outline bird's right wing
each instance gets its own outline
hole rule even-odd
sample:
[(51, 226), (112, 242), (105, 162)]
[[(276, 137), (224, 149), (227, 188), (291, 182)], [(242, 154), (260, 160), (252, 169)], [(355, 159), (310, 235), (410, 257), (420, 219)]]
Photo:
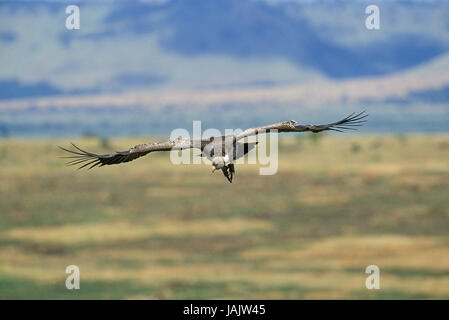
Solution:
[(278, 132), (304, 132), (309, 131), (315, 133), (328, 130), (337, 131), (341, 132), (345, 130), (353, 130), (365, 123), (367, 114), (363, 111), (359, 113), (353, 113), (345, 118), (339, 121), (327, 124), (319, 125), (302, 125), (293, 120), (282, 122), (260, 127), (252, 128), (248, 129), (235, 136), (236, 141), (249, 136), (253, 136), (258, 134), (268, 132), (272, 130), (276, 130)]
[(244, 156), (253, 149), (255, 148), (258, 143), (259, 142), (248, 142), (244, 143), (237, 143), (236, 145), (236, 149), (234, 157), (234, 159), (238, 159)]
[(61, 149), (72, 154), (71, 156), (62, 157), (65, 158), (72, 159), (66, 165), (81, 165), (79, 169), (89, 166), (88, 169), (98, 166), (117, 164), (131, 161), (143, 156), (151, 152), (158, 151), (180, 150), (194, 147), (193, 141), (186, 139), (177, 139), (177, 140), (159, 143), (141, 144), (135, 146), (125, 151), (117, 152), (110, 154), (104, 154), (102, 155), (96, 154), (83, 150), (72, 143), (73, 147), (77, 150), (70, 150), (62, 147), (58, 147)]

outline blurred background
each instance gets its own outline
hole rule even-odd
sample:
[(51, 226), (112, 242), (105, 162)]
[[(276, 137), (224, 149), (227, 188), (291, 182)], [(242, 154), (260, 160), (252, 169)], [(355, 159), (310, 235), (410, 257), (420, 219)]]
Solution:
[[(449, 19), (448, 1), (202, 0), (87, 1), (0, 1), (0, 299), (96, 299), (259, 299), (394, 299), (449, 298)], [(202, 128), (240, 129), (293, 119), (301, 123), (327, 123), (364, 109), (369, 113), (369, 121), (355, 133), (285, 135), (280, 141), (278, 174), (260, 177), (257, 165), (239, 165), (232, 185), (203, 165), (172, 165), (168, 153), (152, 154), (135, 162), (86, 172), (65, 167), (58, 145), (67, 146), (70, 140), (93, 152), (124, 150), (139, 143), (166, 140), (174, 128), (192, 129), (192, 120), (202, 120)], [(65, 289), (65, 267), (76, 264), (81, 270), (81, 290)], [(381, 268), (381, 290), (367, 290), (365, 268), (373, 264)], [(66, 7), (74, 4), (80, 8), (80, 30), (66, 30)], [(367, 30), (365, 7), (375, 4), (380, 10), (380, 30)]]

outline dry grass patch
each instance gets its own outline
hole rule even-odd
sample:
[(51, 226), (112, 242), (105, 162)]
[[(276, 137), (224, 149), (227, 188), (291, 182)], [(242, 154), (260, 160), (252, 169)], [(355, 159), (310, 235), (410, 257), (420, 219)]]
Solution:
[(43, 244), (73, 245), (90, 244), (100, 244), (114, 241), (132, 241), (154, 236), (174, 237), (187, 236), (205, 236), (228, 235), (237, 235), (244, 232), (258, 230), (268, 230), (272, 227), (268, 221), (254, 219), (232, 218), (230, 219), (212, 219), (190, 220), (183, 221), (175, 220), (150, 220), (140, 224), (133, 224), (126, 221), (117, 221), (113, 222), (97, 223), (36, 228), (31, 227), (27, 228), (17, 228), (6, 231), (0, 236), (4, 239), (17, 240), (27, 242), (31, 242)]

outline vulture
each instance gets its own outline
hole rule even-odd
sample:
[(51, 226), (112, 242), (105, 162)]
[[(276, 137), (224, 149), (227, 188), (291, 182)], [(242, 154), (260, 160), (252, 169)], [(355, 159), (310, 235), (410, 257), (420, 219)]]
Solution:
[(192, 148), (201, 150), (201, 156), (209, 159), (212, 163), (211, 172), (221, 169), (227, 180), (231, 183), (235, 174), (235, 170), (233, 161), (245, 155), (257, 145), (257, 142), (239, 142), (244, 138), (271, 131), (278, 132), (309, 132), (316, 133), (328, 130), (342, 132), (345, 130), (353, 130), (362, 125), (366, 120), (367, 114), (363, 111), (359, 113), (354, 113), (339, 121), (327, 124), (319, 125), (302, 125), (293, 120), (247, 129), (239, 134), (215, 137), (211, 137), (206, 139), (184, 139), (181, 137), (171, 141), (143, 144), (139, 144), (127, 150), (108, 154), (96, 154), (84, 150), (72, 143), (75, 150), (70, 150), (62, 147), (58, 147), (72, 155), (63, 157), (71, 159), (66, 165), (80, 165), (78, 169), (87, 167), (89, 169), (99, 166), (118, 164), (135, 160), (152, 152), (161, 151), (167, 151), (188, 149)]

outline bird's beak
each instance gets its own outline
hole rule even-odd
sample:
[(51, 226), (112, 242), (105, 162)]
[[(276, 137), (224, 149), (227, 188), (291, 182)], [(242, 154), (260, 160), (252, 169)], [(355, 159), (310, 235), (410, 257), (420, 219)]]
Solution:
[(211, 172), (213, 173), (216, 169), (216, 167), (215, 166), (211, 166)]

